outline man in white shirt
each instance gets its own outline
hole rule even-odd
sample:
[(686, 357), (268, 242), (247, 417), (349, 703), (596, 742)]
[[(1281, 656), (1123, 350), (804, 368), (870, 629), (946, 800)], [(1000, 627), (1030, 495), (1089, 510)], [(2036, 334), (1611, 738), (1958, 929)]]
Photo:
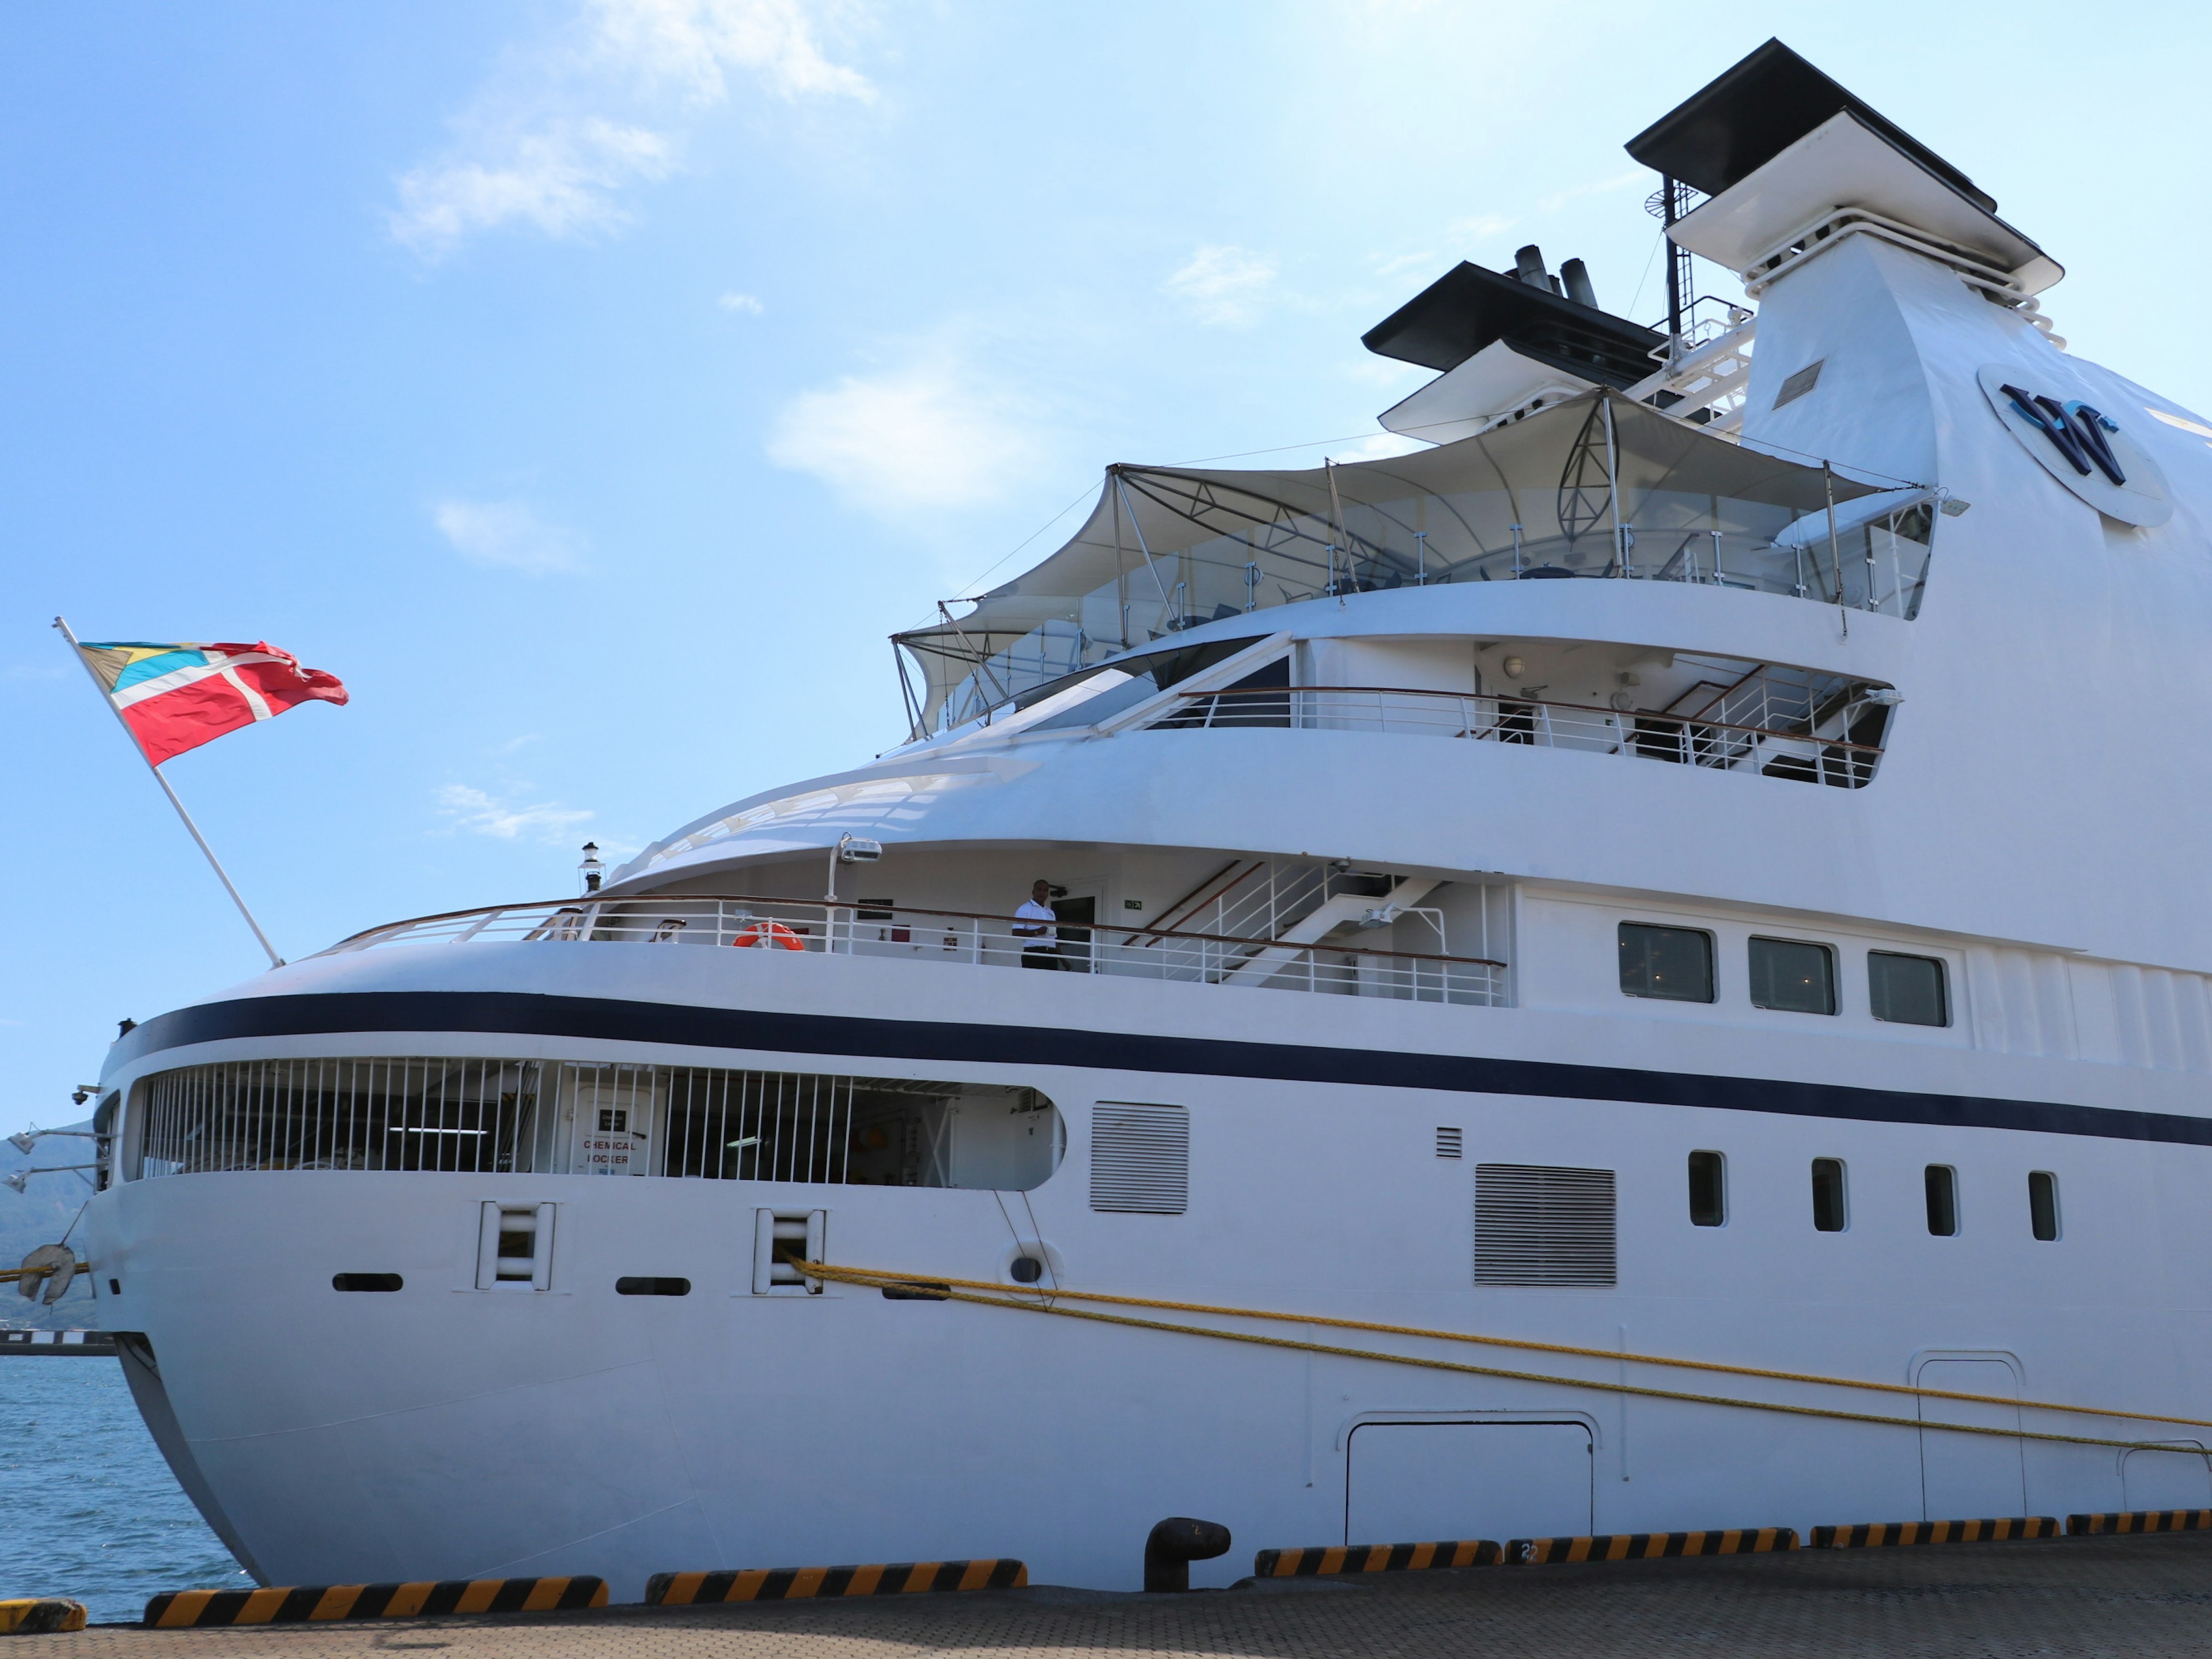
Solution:
[(1018, 908), (1012, 933), (1023, 942), (1021, 964), (1024, 969), (1060, 969), (1055, 911), (1050, 907), (1051, 886), (1048, 880), (1040, 879), (1033, 884), (1030, 898)]

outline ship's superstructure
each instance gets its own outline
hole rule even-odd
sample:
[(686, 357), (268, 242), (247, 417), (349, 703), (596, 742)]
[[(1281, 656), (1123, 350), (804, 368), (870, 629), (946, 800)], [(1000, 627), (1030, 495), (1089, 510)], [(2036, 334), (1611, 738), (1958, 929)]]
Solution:
[[(1218, 1519), (1240, 1545), (1196, 1581), (1229, 1583), (1249, 1547), (2212, 1505), (2205, 1457), (2212, 915), (2184, 822), (2202, 788), (2212, 422), (2063, 349), (2037, 299), (2061, 273), (1961, 173), (1774, 42), (1638, 137), (1673, 243), (1742, 277), (1741, 303), (1693, 302), (1679, 270), (1659, 328), (1605, 313), (1580, 263), (1452, 270), (1367, 336), (1438, 376), (1383, 418), (1426, 447), (1398, 459), (1291, 471), (1116, 466), (1068, 545), (966, 610), (907, 635), (908, 740), (879, 757), (710, 811), (576, 898), (392, 924), (126, 1033), (102, 1084), (107, 1180), (85, 1219), (103, 1317), (178, 1476), (251, 1571), (289, 1583), (591, 1571), (631, 1596), (655, 1571), (1020, 1555), (1038, 1579), (1126, 1588), (1162, 1516)], [(1369, 1333), (1356, 1346), (1489, 1370), (1426, 1369), (1227, 1338), (1347, 1339), (1242, 1315), (1127, 1310), (1226, 1338), (1062, 1317), (1085, 1292), (1565, 1345), (1544, 1356)], [(1036, 1304), (1018, 1315), (952, 1295), (964, 1279)], [(1715, 1377), (1640, 1355), (1790, 1374)], [(1015, 915), (1040, 881), (1053, 915)]]

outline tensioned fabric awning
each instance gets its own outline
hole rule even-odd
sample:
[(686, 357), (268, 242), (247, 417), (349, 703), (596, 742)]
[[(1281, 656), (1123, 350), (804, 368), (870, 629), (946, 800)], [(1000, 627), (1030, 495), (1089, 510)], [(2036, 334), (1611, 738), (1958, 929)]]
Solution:
[[(1733, 444), (1608, 391), (1595, 391), (1506, 427), (1402, 457), (1297, 471), (1227, 471), (1118, 465), (1109, 469), (1098, 501), (1077, 535), (1031, 570), (974, 601), (971, 611), (894, 636), (925, 673), (919, 730), (959, 723), (1045, 682), (1201, 623), (1316, 597), (1433, 582), (1510, 580), (1529, 569), (1553, 575), (1659, 575), (1693, 543), (1766, 547), (1792, 520), (1829, 504), (1831, 479), (1822, 470)], [(1879, 489), (1835, 474), (1832, 499), (1839, 503)]]

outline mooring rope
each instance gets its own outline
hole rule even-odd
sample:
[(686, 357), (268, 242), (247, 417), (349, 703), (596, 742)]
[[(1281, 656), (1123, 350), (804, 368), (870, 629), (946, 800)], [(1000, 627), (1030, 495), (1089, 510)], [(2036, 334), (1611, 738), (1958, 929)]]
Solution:
[(935, 1297), (1091, 1322), (1427, 1369), (1687, 1402), (1878, 1425), (2135, 1449), (2160, 1450), (2205, 1456), (2200, 1447), (1949, 1422), (1717, 1395), (1620, 1382), (1607, 1382), (1097, 1312), (1055, 1305), (1073, 1299), (1159, 1310), (1354, 1329), (1435, 1340), (1533, 1350), (1934, 1398), (2195, 1426), (2212, 1426), (2200, 1419), (2016, 1399), (1579, 1346), (1301, 1314), (1227, 1307), (1068, 1290), (1035, 1293), (994, 1283), (798, 1261), (792, 1264), (804, 1275), (870, 1288), (919, 1291)]

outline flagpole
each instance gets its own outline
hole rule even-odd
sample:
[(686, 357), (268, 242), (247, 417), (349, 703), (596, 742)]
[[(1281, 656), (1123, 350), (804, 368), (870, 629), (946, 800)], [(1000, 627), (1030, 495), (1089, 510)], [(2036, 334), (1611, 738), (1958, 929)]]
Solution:
[(135, 750), (140, 754), (165, 794), (270, 960), (273, 968), (285, 965), (175, 791), (149, 756), (84, 654), (79, 641), (64, 618), (57, 617), (52, 625), (62, 633), (80, 663), (94, 683), (96, 690), (128, 735)]

